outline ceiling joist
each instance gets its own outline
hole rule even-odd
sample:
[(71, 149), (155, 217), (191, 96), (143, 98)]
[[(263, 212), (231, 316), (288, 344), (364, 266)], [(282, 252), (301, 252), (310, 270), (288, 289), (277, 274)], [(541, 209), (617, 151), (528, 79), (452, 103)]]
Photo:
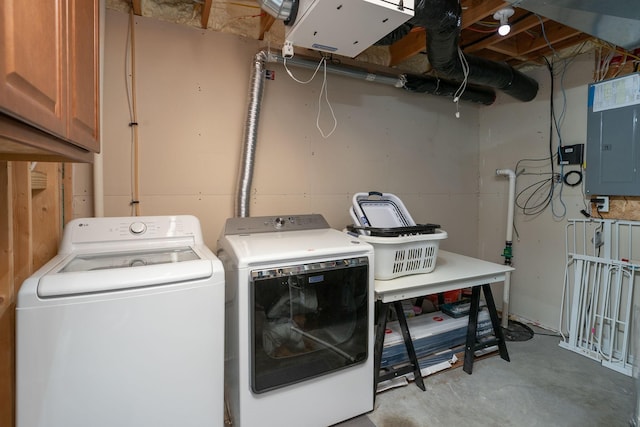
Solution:
[(143, 0), (131, 0), (131, 6), (135, 15), (142, 16), (142, 12), (141, 1)]
[(201, 23), (202, 28), (207, 29), (213, 0), (205, 0), (203, 6), (202, 4)]
[[(512, 6), (511, 0), (460, 0), (462, 14), (459, 40), (461, 49), (467, 54), (488, 60), (506, 62), (517, 68), (527, 64), (544, 64), (544, 58), (595, 38), (584, 33), (521, 8)], [(211, 12), (215, 13), (216, 27), (223, 31), (245, 35), (252, 32), (247, 29), (247, 22), (252, 22), (257, 39), (264, 40), (268, 32), (274, 33), (269, 38), (278, 42), (282, 29), (282, 22), (260, 9), (257, 0), (237, 0), (233, 2), (224, 0), (187, 0), (195, 3), (198, 13), (191, 24), (210, 30), (210, 21), (214, 21)], [(389, 62), (385, 64), (410, 71), (418, 64), (420, 72), (424, 72), (424, 61), (410, 61), (413, 58), (426, 52), (427, 38), (425, 28), (415, 27), (408, 35), (389, 46)], [(119, 2), (124, 10), (131, 9), (135, 15), (143, 16), (143, 1), (145, 16), (152, 16), (156, 10), (166, 12), (168, 6), (175, 3), (176, 9), (183, 7), (185, 0), (106, 0), (112, 4)], [(506, 7), (512, 7), (515, 13), (509, 19), (512, 31), (506, 36), (498, 36), (497, 31), (499, 24), (494, 17), (495, 12)], [(250, 13), (239, 12), (238, 6), (253, 8)], [(256, 17), (255, 9), (260, 10), (260, 19), (248, 20), (242, 18)]]

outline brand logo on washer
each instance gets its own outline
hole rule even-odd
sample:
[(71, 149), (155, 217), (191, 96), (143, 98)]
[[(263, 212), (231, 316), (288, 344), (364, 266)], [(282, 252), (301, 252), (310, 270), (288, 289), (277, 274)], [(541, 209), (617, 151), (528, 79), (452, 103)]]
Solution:
[(81, 227), (87, 227), (90, 225), (87, 223), (79, 223), (78, 226)]

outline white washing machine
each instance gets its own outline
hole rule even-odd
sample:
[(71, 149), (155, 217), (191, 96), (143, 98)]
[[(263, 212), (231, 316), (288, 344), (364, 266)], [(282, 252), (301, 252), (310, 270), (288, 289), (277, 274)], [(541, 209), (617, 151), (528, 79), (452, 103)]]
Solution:
[(298, 215), (300, 216), (232, 218), (227, 221), (218, 245), (218, 255), (225, 265), (227, 306), (226, 311), (225, 378), (232, 421), (235, 427), (271, 426), (288, 427), (325, 427), (373, 410), (374, 397), (373, 374), (373, 282), (373, 247), (347, 234), (330, 228), (321, 215)]
[(203, 242), (199, 221), (193, 216), (73, 219), (65, 228), (59, 254), (24, 282), (18, 294), (16, 327), (17, 353), (17, 427), (32, 427), (219, 426), (223, 425), (223, 390), (224, 272), (221, 263)]

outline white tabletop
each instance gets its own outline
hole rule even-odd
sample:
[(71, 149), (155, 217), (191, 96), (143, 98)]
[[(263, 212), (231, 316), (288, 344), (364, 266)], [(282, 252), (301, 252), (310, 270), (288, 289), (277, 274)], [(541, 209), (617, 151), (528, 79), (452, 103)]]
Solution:
[(376, 298), (385, 303), (412, 298), (458, 289), (504, 281), (506, 273), (515, 270), (510, 266), (486, 261), (445, 251), (439, 250), (435, 268), (431, 273), (410, 275), (388, 280), (375, 280), (375, 288)]

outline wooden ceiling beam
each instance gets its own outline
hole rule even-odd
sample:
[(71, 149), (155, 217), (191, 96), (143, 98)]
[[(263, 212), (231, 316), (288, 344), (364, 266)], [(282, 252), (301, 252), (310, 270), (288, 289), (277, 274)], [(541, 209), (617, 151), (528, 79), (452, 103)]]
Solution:
[(486, 19), (490, 14), (491, 16), (498, 10), (511, 5), (503, 0), (483, 0), (481, 1), (475, 0), (462, 1), (462, 19), (461, 28), (464, 29), (477, 22), (483, 19)]
[(570, 27), (566, 27), (560, 24), (554, 22), (552, 25), (545, 27), (546, 38), (543, 36), (534, 38), (526, 47), (522, 46), (519, 50), (519, 56), (527, 55), (528, 54), (544, 48), (548, 46), (547, 39), (553, 48), (556, 49), (556, 45), (566, 40), (577, 36), (581, 34), (581, 32)]
[(132, 0), (131, 2), (131, 6), (135, 15), (142, 16), (142, 12), (141, 1), (143, 0)]
[[(557, 43), (553, 43), (553, 48), (556, 52), (573, 47), (593, 39), (593, 37), (584, 33), (580, 33), (577, 35)], [(554, 53), (549, 46), (545, 44), (541, 49), (530, 52), (526, 55), (520, 57), (519, 60), (523, 62), (531, 62), (539, 64), (544, 64), (542, 57), (546, 56), (550, 56)]]
[[(426, 32), (424, 28), (419, 27), (415, 27), (408, 35), (390, 46), (390, 66), (396, 65), (407, 59), (420, 53), (426, 51)], [(504, 0), (465, 0), (462, 5), (463, 10), (462, 15), (462, 23), (461, 28), (465, 28), (483, 19), (488, 15), (508, 5)]]
[(208, 23), (212, 5), (212, 0), (205, 0), (204, 4), (202, 4), (201, 23), (202, 28), (207, 29), (208, 27)]
[(503, 41), (501, 43), (497, 43), (486, 46), (486, 49), (509, 56), (513, 57), (519, 55), (517, 42), (515, 38), (511, 38)]
[[(489, 46), (500, 44), (515, 37), (520, 34), (533, 28), (540, 25), (540, 21), (534, 14), (527, 17), (512, 25), (510, 33), (504, 37), (497, 34), (497, 31), (491, 36), (465, 46), (463, 48), (466, 53), (470, 53), (489, 48)], [(543, 22), (549, 21), (547, 18), (542, 18)]]
[(396, 42), (389, 47), (390, 57), (390, 61), (389, 65), (392, 66), (396, 65), (407, 59), (416, 55), (426, 50), (426, 31), (422, 28), (416, 28), (400, 40)]
[(264, 40), (265, 33), (269, 31), (274, 23), (275, 23), (275, 17), (263, 11), (261, 14), (260, 19), (259, 37), (257, 38), (260, 40)]

